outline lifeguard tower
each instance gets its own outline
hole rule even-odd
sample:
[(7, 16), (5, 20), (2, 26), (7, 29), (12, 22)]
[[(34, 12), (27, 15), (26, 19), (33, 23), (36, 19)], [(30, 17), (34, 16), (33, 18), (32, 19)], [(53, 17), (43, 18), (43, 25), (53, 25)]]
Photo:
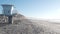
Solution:
[(2, 4), (3, 10), (2, 12), (4, 16), (8, 16), (8, 19), (9, 23), (12, 23), (12, 17), (13, 5), (7, 4)]

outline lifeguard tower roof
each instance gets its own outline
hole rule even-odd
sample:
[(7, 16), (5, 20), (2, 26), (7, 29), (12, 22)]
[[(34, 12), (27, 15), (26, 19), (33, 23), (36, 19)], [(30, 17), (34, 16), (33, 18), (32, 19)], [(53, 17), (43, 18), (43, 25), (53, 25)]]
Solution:
[(9, 6), (15, 6), (11, 4), (2, 4), (2, 6), (6, 6), (4, 5)]

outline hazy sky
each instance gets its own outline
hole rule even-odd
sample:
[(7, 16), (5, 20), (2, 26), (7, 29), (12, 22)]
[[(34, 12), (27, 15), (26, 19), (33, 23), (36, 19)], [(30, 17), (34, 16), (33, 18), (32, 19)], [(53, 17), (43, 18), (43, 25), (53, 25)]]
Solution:
[[(0, 5), (3, 4), (13, 4), (16, 8), (15, 9), (17, 10), (22, 14), (29, 17), (41, 18), (48, 19), (60, 19), (60, 0), (0, 0)], [(2, 9), (1, 5), (0, 8), (0, 14), (2, 10)]]

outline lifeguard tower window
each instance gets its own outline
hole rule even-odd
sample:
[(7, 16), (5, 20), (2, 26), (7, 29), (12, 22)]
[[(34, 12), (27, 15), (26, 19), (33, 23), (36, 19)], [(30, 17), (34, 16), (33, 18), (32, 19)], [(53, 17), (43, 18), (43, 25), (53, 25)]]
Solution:
[(10, 13), (10, 11), (7, 12)]

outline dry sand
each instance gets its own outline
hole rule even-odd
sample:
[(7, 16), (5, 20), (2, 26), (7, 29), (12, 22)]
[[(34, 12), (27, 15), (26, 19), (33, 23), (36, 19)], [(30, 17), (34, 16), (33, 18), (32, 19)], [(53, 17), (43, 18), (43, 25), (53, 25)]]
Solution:
[(60, 25), (59, 24), (51, 23), (47, 21), (39, 20), (33, 20), (29, 19), (31, 20), (27, 19), (23, 19), (23, 21), (22, 19), (20, 23), (16, 22), (19, 24), (8, 24), (7, 26), (7, 24), (3, 26), (0, 26), (0, 34), (60, 34)]

